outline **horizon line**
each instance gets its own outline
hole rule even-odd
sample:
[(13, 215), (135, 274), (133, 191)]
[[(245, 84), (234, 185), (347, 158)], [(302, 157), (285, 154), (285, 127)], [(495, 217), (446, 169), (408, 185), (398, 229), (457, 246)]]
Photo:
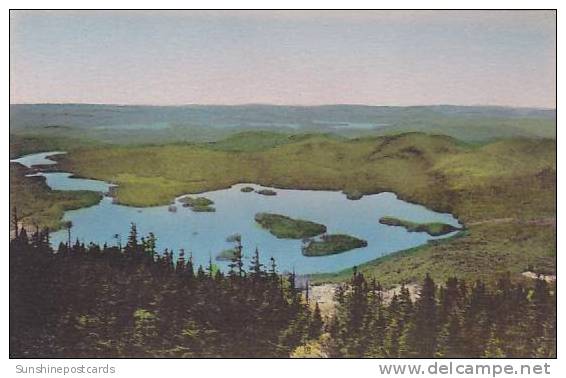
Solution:
[(288, 107), (298, 107), (309, 108), (335, 106), (382, 107), (397, 108), (426, 107), (438, 107), (442, 106), (457, 107), (484, 107), (499, 108), (522, 109), (526, 109), (549, 110), (556, 111), (557, 107), (516, 105), (501, 105), (479, 104), (450, 104), (446, 103), (430, 104), (406, 105), (383, 105), (352, 103), (331, 103), (311, 105), (291, 104), (257, 103), (252, 102), (250, 103), (226, 104), (187, 103), (183, 104), (133, 104), (82, 102), (28, 102), (22, 102), (14, 103), (10, 102), (10, 106), (15, 105), (95, 105), (99, 106), (136, 107), (188, 107), (195, 106), (207, 107), (234, 107), (257, 106)]

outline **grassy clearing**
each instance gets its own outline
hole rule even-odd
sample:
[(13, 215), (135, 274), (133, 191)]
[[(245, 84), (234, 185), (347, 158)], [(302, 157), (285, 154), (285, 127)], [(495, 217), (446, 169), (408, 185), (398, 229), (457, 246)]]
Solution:
[(417, 223), (393, 217), (383, 217), (378, 221), (382, 224), (393, 226), (398, 226), (403, 227), (410, 232), (425, 232), (432, 236), (439, 236), (444, 235), (458, 230), (460, 229), (447, 224), (435, 222), (431, 223)]
[(349, 235), (341, 234), (329, 234), (321, 236), (320, 240), (311, 240), (302, 250), (303, 255), (308, 256), (323, 256), (341, 253), (358, 248), (366, 247), (368, 242)]
[(298, 219), (294, 219), (283, 215), (268, 213), (259, 213), (255, 215), (255, 221), (272, 234), (278, 238), (291, 239), (300, 239), (313, 237), (326, 232), (326, 226), (314, 222)]

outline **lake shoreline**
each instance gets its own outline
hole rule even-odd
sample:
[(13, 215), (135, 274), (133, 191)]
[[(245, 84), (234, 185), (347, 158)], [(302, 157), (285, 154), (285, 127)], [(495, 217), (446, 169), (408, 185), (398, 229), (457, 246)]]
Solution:
[[(467, 235), (468, 230), (455, 231), (455, 234), (441, 239), (433, 239), (422, 245), (394, 252), (377, 258), (356, 266), (357, 269), (377, 265), (390, 259), (413, 254), (430, 246), (435, 243), (449, 243), (455, 239), (463, 237)], [(330, 273), (316, 273), (306, 274), (306, 275), (313, 285), (321, 285), (330, 284), (338, 282), (342, 282), (351, 278), (354, 266), (342, 270)], [(379, 281), (378, 277), (375, 278)]]
[[(198, 191), (190, 192), (184, 191), (177, 193), (167, 201), (158, 202), (154, 204), (132, 204), (120, 201), (119, 195), (112, 196), (117, 204), (123, 206), (141, 208), (148, 208), (158, 206), (166, 206), (184, 196), (197, 195), (213, 191), (224, 190), (230, 189), (239, 185), (254, 185), (269, 189), (280, 190), (295, 190), (319, 192), (319, 191), (336, 192), (342, 193), (349, 201), (357, 201), (367, 196), (376, 195), (386, 193), (391, 193), (395, 195), (397, 199), (413, 204), (423, 206), (435, 212), (452, 215), (464, 229), (465, 225), (457, 214), (441, 207), (435, 207), (434, 204), (421, 203), (394, 191), (386, 188), (382, 188), (371, 191), (359, 191), (355, 189), (338, 188), (330, 186), (326, 187), (322, 186), (313, 187), (308, 185), (280, 185), (274, 182), (262, 182), (260, 179), (258, 182), (236, 181), (227, 185), (220, 185), (210, 188)], [(38, 173), (48, 173), (53, 172), (70, 173), (72, 178), (80, 178), (90, 180), (102, 181), (119, 189), (119, 185), (100, 178), (81, 175), (59, 168), (55, 171), (41, 171)], [(49, 159), (56, 156), (61, 158), (54, 158), (55, 164), (64, 164), (67, 156), (67, 152), (58, 152), (53, 155), (45, 155)], [(363, 195), (357, 199), (348, 198), (348, 192), (357, 191)], [(26, 155), (11, 160), (17, 160)]]
[[(141, 213), (143, 209), (147, 209), (151, 212), (162, 211), (158, 208), (174, 205), (181, 205), (183, 201), (192, 196), (201, 195), (211, 196), (212, 200), (216, 195), (220, 198), (227, 195), (224, 191), (234, 191), (245, 196), (247, 202), (255, 203), (257, 202), (268, 201), (267, 209), (269, 209), (273, 206), (277, 207), (282, 206), (284, 207), (278, 212), (284, 211), (280, 214), (287, 214), (287, 210), (291, 210), (290, 214), (291, 218), (304, 219), (310, 219), (308, 216), (302, 216), (297, 214), (293, 215), (295, 205), (291, 204), (297, 203), (297, 205), (306, 199), (305, 206), (310, 207), (306, 204), (314, 203), (311, 201), (315, 198), (315, 204), (318, 198), (324, 201), (338, 201), (332, 207), (322, 206), (327, 208), (325, 212), (319, 214), (319, 210), (315, 210), (316, 207), (309, 211), (316, 211), (312, 214), (317, 214), (313, 220), (324, 222), (321, 220), (317, 220), (316, 217), (326, 213), (326, 219), (329, 220), (329, 217), (337, 211), (341, 213), (346, 212), (344, 216), (357, 218), (356, 214), (368, 205), (375, 206), (379, 203), (385, 204), (389, 202), (390, 206), (399, 206), (392, 204), (401, 203), (406, 203), (402, 206), (409, 206), (409, 208), (413, 209), (411, 206), (418, 205), (412, 211), (417, 211), (417, 214), (422, 211), (427, 212), (431, 212), (431, 216), (435, 211), (423, 205), (402, 201), (396, 193), (390, 192), (380, 192), (372, 195), (368, 195), (360, 200), (351, 200), (347, 198), (347, 194), (343, 191), (334, 190), (330, 191), (326, 191), (319, 188), (313, 189), (314, 188), (306, 189), (300, 189), (290, 188), (292, 189), (268, 187), (257, 183), (243, 182), (234, 183), (225, 188), (194, 193), (188, 193), (184, 192), (167, 201), (161, 205), (157, 205), (143, 206), (126, 204), (119, 202), (119, 195), (115, 197), (114, 193), (117, 189), (119, 192), (119, 185), (112, 184), (106, 181), (89, 178), (85, 179), (93, 181), (93, 184), (87, 183), (86, 184), (91, 185), (96, 189), (98, 189), (97, 185), (101, 184), (115, 189), (101, 192), (103, 195), (97, 203), (104, 208), (108, 209), (107, 205), (123, 207), (123, 210), (115, 209), (123, 214), (132, 214), (131, 211), (124, 213), (123, 212), (125, 208), (133, 209), (137, 213)], [(334, 230), (329, 230), (333, 233), (340, 234), (350, 234), (357, 239), (363, 240), (363, 245), (357, 246), (354, 248), (362, 248), (363, 254), (358, 256), (359, 251), (354, 253), (354, 254), (344, 258), (343, 260), (331, 260), (337, 262), (326, 262), (317, 259), (317, 263), (312, 266), (308, 265), (308, 270), (306, 267), (303, 274), (309, 274), (309, 270), (312, 272), (319, 272), (329, 274), (336, 272), (340, 272), (341, 270), (350, 268), (355, 265), (361, 264), (367, 261), (373, 261), (372, 256), (378, 254), (387, 255), (385, 254), (395, 253), (395, 251), (403, 248), (412, 243), (418, 243), (414, 245), (425, 242), (421, 236), (414, 238), (407, 239), (406, 234), (399, 235), (390, 240), (384, 233), (383, 235), (384, 230), (378, 231), (378, 227), (374, 230), (373, 228), (378, 226), (379, 223), (376, 220), (375, 225), (368, 219), (362, 224), (366, 224), (368, 226), (352, 225), (351, 233), (349, 227), (345, 229), (341, 227), (341, 222), (334, 221)], [(70, 191), (74, 191), (73, 188), (76, 188), (70, 180), (84, 176), (76, 174), (69, 170), (65, 171), (58, 166), (59, 159), (52, 164), (44, 164), (37, 169), (33, 169), (37, 166), (32, 163), (28, 164), (31, 168), (39, 177), (43, 177), (45, 179), (51, 174), (55, 173), (64, 175), (65, 177), (58, 178), (57, 180), (64, 180), (62, 181), (51, 181), (55, 185), (56, 190)], [(275, 250), (272, 249), (271, 242), (266, 241), (261, 235), (252, 234), (247, 235), (246, 240), (252, 243), (260, 243), (263, 250), (270, 254), (273, 253), (281, 253), (281, 245), (277, 246)], [(83, 222), (83, 231), (79, 230), (74, 232), (78, 235), (77, 236), (86, 240), (90, 240), (100, 242), (104, 241), (98, 240), (102, 237), (104, 238), (100, 232), (90, 235), (84, 228), (88, 224)], [(241, 216), (230, 223), (236, 226), (235, 232), (239, 228), (243, 227), (246, 229), (248, 221), (247, 215), (238, 215)], [(437, 214), (431, 218), (431, 220), (438, 219), (444, 219), (450, 222), (450, 223), (459, 224), (459, 221), (450, 214), (435, 213)], [(179, 249), (179, 242), (174, 236), (172, 240), (165, 232), (162, 237), (169, 247), (175, 249)], [(113, 226), (116, 230), (120, 231), (123, 223), (128, 224), (131, 222), (141, 222), (141, 220), (135, 220), (140, 216), (134, 215), (129, 215), (125, 221)], [(278, 198), (281, 196), (264, 196), (258, 193), (261, 190), (270, 190), (274, 189), (282, 193), (282, 198)], [(225, 199), (223, 206), (224, 212), (231, 207), (230, 203), (235, 200), (239, 202), (239, 197), (231, 197), (235, 194), (231, 194), (230, 197), (225, 197), (226, 199), (230, 198), (227, 204)], [(203, 250), (211, 247), (214, 251), (219, 248), (216, 242), (211, 242), (210, 247), (201, 243), (200, 247), (195, 247)], [(69, 216), (66, 211), (61, 219), (70, 219), (76, 224), (81, 224), (81, 221), (75, 222), (75, 215)], [(288, 247), (284, 247), (284, 249), (291, 248), (292, 251), (295, 248), (302, 253), (303, 257), (305, 255), (304, 251), (298, 246), (294, 247), (290, 246)], [(325, 259), (331, 256), (337, 256), (343, 253), (323, 253)], [(255, 189), (248, 194), (242, 192), (240, 189), (248, 187)], [(40, 162), (42, 157), (46, 158), (50, 158), (54, 155), (50, 155), (49, 152), (41, 154), (44, 156), (38, 156)], [(194, 236), (198, 233), (193, 232), (193, 236), (189, 237), (189, 240), (198, 240), (201, 236)], [(114, 211), (112, 210), (94, 210), (95, 211), (88, 214), (99, 214), (100, 211)], [(214, 228), (215, 232), (225, 232), (221, 230), (225, 227), (220, 225), (220, 228)], [(377, 211), (376, 215), (379, 214), (382, 205), (378, 205), (374, 211)], [(249, 204), (244, 207), (247, 210), (255, 208)], [(194, 231), (199, 229), (198, 223), (192, 226)], [(368, 236), (372, 241), (368, 244), (362, 239), (366, 239)], [(288, 263), (284, 263), (283, 269), (289, 269), (288, 265)], [(59, 153), (56, 155), (64, 159), (65, 155)], [(153, 221), (146, 219), (146, 224), (150, 225)], [(421, 214), (422, 218), (427, 219), (428, 215)], [(60, 236), (54, 235), (55, 243)], [(181, 212), (181, 218), (185, 219), (184, 212)], [(353, 248), (349, 248), (343, 252), (349, 252)], [(209, 235), (208, 238), (214, 238), (214, 235)], [(345, 261), (348, 261), (347, 268), (345, 266)], [(76, 183), (80, 185), (86, 185), (84, 183)], [(155, 230), (156, 231), (160, 230), (158, 226)], [(203, 222), (204, 220), (199, 220), (196, 222)], [(95, 222), (94, 220), (90, 220), (87, 222)], [(108, 229), (108, 225), (102, 229)], [(191, 241), (188, 243), (191, 244), (195, 242)], [(101, 191), (92, 189), (92, 191)], [(295, 200), (291, 200), (290, 198), (295, 198)], [(337, 208), (334, 206), (340, 204)], [(371, 217), (370, 213), (366, 214)], [(51, 180), (55, 180), (55, 178), (51, 178)], [(54, 188), (49, 185), (52, 190)], [(378, 197), (371, 197), (377, 195)], [(100, 218), (101, 214), (97, 216)], [(179, 224), (184, 224), (184, 220), (183, 222)], [(307, 255), (311, 258), (313, 256)], [(254, 196), (258, 196), (255, 199)], [(299, 202), (292, 202), (294, 201), (299, 201)], [(76, 212), (71, 214), (77, 214)], [(442, 218), (444, 217), (450, 217), (448, 218)], [(221, 236), (221, 233), (217, 234)], [(281, 256), (277, 257), (281, 259)], [(285, 259), (281, 260), (285, 262)], [(379, 196), (380, 195), (386, 195), (384, 196)], [(148, 226), (145, 227), (147, 230)], [(361, 200), (363, 204), (360, 203)], [(158, 232), (163, 232), (163, 230)], [(67, 188), (72, 190), (65, 189)], [(192, 221), (186, 220), (190, 222)], [(269, 202), (274, 201), (276, 202)], [(351, 210), (344, 210), (349, 209)]]
[[(166, 205), (178, 197), (185, 195), (197, 195), (212, 191), (229, 189), (236, 185), (250, 183), (267, 188), (278, 190), (286, 189), (291, 190), (318, 191), (324, 191), (341, 192), (348, 200), (355, 201), (359, 200), (366, 196), (375, 195), (383, 193), (394, 193), (401, 201), (424, 206), (429, 209), (439, 213), (450, 214), (459, 220), (459, 222), (463, 227), (465, 219), (460, 219), (460, 215), (456, 212), (450, 206), (441, 204), (436, 201), (420, 201), (407, 194), (396, 192), (393, 187), (383, 186), (379, 186), (369, 190), (365, 190), (349, 187), (345, 184), (341, 185), (311, 185), (305, 182), (289, 185), (273, 179), (264, 179), (257, 177), (251, 182), (242, 177), (223, 183), (207, 182), (204, 188), (197, 190), (184, 190), (172, 191), (171, 195), (166, 199), (160, 199), (150, 203), (125, 201), (120, 198), (119, 189), (116, 198), (116, 203), (126, 206), (139, 207), (149, 207)], [(58, 154), (57, 163), (68, 167), (67, 171), (72, 171), (70, 161), (71, 157), (67, 155)], [(87, 175), (83, 177), (88, 179), (99, 180), (109, 182), (103, 177), (92, 177)], [(185, 185), (191, 185), (188, 181)], [(356, 194), (352, 197), (352, 193)]]

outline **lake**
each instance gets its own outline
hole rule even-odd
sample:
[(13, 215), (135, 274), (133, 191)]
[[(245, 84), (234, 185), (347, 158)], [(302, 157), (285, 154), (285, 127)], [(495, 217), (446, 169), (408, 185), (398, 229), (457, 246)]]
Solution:
[[(229, 188), (197, 194), (214, 201), (215, 212), (194, 212), (189, 208), (182, 207), (178, 197), (175, 201), (177, 212), (170, 212), (167, 206), (139, 208), (114, 204), (111, 197), (104, 197), (99, 204), (91, 207), (66, 212), (64, 218), (73, 222), (72, 237), (85, 242), (115, 245), (119, 242), (125, 245), (131, 222), (136, 223), (140, 237), (152, 231), (156, 236), (158, 250), (173, 249), (177, 254), (180, 247), (191, 253), (195, 264), (207, 265), (210, 258), (223, 270), (227, 269), (228, 262), (213, 260), (223, 250), (234, 246), (225, 239), (235, 233), (241, 234), (247, 266), (256, 246), (265, 265), (274, 256), (280, 272), (294, 270), (300, 274), (337, 271), (357, 265), (394, 252), (418, 246), (438, 237), (432, 237), (424, 232), (408, 232), (404, 228), (380, 224), (379, 219), (384, 216), (391, 216), (416, 222), (440, 222), (460, 227), (458, 220), (450, 214), (435, 212), (423, 206), (402, 201), (393, 193), (387, 192), (365, 196), (358, 200), (348, 200), (342, 192), (333, 191), (294, 190), (270, 188), (250, 183), (240, 183)], [(259, 212), (269, 212), (312, 221), (326, 225), (328, 233), (345, 233), (368, 241), (367, 247), (352, 250), (336, 255), (313, 257), (303, 256), (301, 252), (302, 240), (278, 239), (254, 221), (254, 215)], [(54, 190), (89, 190), (106, 192), (111, 185), (102, 181), (74, 178), (71, 173), (53, 172), (34, 174), (45, 176), (47, 184)], [(57, 164), (48, 157), (62, 152), (46, 152), (26, 156), (13, 160), (29, 167), (38, 164)], [(271, 189), (277, 191), (277, 196), (264, 196), (254, 192), (244, 193), (239, 189), (248, 185), (256, 189)], [(54, 247), (68, 239), (65, 229), (52, 234), (51, 239)]]

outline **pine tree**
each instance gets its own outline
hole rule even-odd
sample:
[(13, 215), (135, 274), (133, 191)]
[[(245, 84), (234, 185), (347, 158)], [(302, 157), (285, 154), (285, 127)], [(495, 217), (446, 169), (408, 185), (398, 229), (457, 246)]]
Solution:
[(455, 311), (459, 311), (461, 301), (460, 296), (460, 288), (458, 278), (452, 277), (447, 279), (445, 286), (440, 288), (439, 299), (440, 306), (439, 307), (439, 318), (438, 320), (439, 324), (443, 324), (447, 321), (449, 316)]
[(466, 307), (464, 315), (463, 327), (465, 355), (469, 357), (480, 357), (484, 352), (490, 334), (485, 331), (489, 329), (493, 323), (488, 310), (492, 307), (484, 283), (478, 280), (471, 289), (469, 302)]
[(277, 266), (274, 258), (272, 256), (270, 259), (270, 264), (269, 275), (272, 277), (277, 277)]
[(349, 298), (350, 305), (349, 306), (349, 322), (348, 324), (351, 332), (360, 330), (367, 307), (367, 286), (363, 274), (357, 272), (357, 268), (354, 266), (351, 282), (352, 289)]
[[(528, 323), (530, 326), (528, 329), (528, 335), (531, 345), (540, 347), (540, 349), (533, 354), (537, 355), (546, 354), (545, 351), (554, 349), (555, 333), (555, 322), (554, 316), (555, 312), (549, 290), (548, 283), (542, 278), (535, 279), (535, 285), (532, 294), (528, 314)], [(548, 321), (553, 318), (554, 321)]]
[(309, 338), (313, 339), (317, 339), (322, 333), (323, 322), (318, 302), (316, 302), (310, 322), (308, 334)]
[(547, 283), (544, 279), (540, 278), (535, 281), (535, 285), (532, 296), (532, 301), (534, 313), (535, 321), (535, 326), (540, 328), (537, 329), (539, 335), (543, 325), (546, 321), (549, 314), (549, 310), (551, 302)]
[(435, 295), (436, 287), (431, 277), (428, 273), (424, 280), (422, 288), (420, 292), (420, 296), (416, 303), (416, 307), (415, 318), (410, 340), (411, 344), (411, 351), (415, 356), (431, 358), (435, 356), (437, 345), (437, 333), (438, 329), (437, 318), (437, 308)]
[(440, 333), (438, 343), (438, 350), (437, 357), (460, 358), (464, 358), (466, 357), (464, 349), (464, 340), (462, 336), (462, 329), (460, 315), (456, 312), (447, 315), (447, 321), (444, 325)]
[(183, 278), (188, 284), (192, 283), (195, 277), (193, 261), (192, 253), (190, 253), (189, 257), (186, 264), (185, 273)]
[(171, 250), (169, 255), (168, 264), (168, 270), (171, 272), (175, 270), (175, 261), (174, 252), (175, 251)]
[(233, 257), (231, 258), (231, 262), (228, 266), (230, 269), (229, 275), (233, 278), (237, 277), (241, 278), (245, 276), (245, 273), (243, 260), (242, 245), (240, 241), (238, 241), (234, 251)]
[(68, 240), (67, 244), (70, 249), (71, 246), (71, 230), (73, 226), (73, 225), (72, 221), (66, 221), (64, 225), (64, 227), (67, 231)]
[(301, 299), (300, 290), (296, 286), (297, 281), (296, 276), (295, 269), (293, 268), (292, 272), (287, 276), (287, 280), (286, 295), (290, 303), (296, 308), (300, 305)]
[(402, 335), (404, 334), (404, 324), (402, 320), (398, 295), (394, 293), (387, 309), (387, 325), (384, 346), (386, 357), (400, 357), (404, 352), (403, 348), (400, 344)]
[(138, 248), (138, 237), (136, 224), (132, 222), (131, 225), (127, 243), (125, 247), (125, 253), (130, 255), (132, 256), (137, 252)]
[(255, 280), (261, 279), (265, 276), (265, 272), (263, 271), (263, 267), (264, 265), (260, 263), (260, 260), (258, 248), (256, 247), (254, 254), (251, 261), (250, 270), (250, 276)]
[(400, 313), (403, 321), (405, 325), (410, 321), (413, 316), (414, 308), (411, 298), (409, 289), (403, 283), (400, 290), (399, 301)]
[(27, 245), (29, 242), (29, 240), (26, 229), (24, 228), (22, 228), (19, 233), (18, 238), (19, 242), (23, 245)]
[(213, 278), (215, 273), (215, 268), (212, 260), (212, 256), (210, 254), (209, 256), (209, 262), (206, 270), (210, 278)]
[(370, 357), (386, 357), (387, 354), (385, 349), (386, 335), (387, 323), (385, 314), (385, 310), (382, 302), (378, 302), (374, 320), (371, 324), (372, 329), (369, 333), (372, 339), (372, 342), (368, 351), (367, 356)]
[(141, 249), (143, 250), (144, 254), (146, 257), (148, 262), (152, 262), (155, 257), (156, 251), (156, 244), (157, 240), (153, 232), (149, 232), (147, 236), (148, 237), (142, 237), (141, 240)]
[(205, 281), (206, 277), (206, 274), (202, 266), (203, 265), (199, 265), (198, 269), (197, 270), (197, 279), (201, 282)]
[(17, 239), (18, 239), (19, 233), (19, 219), (18, 215), (17, 208), (14, 206), (12, 210), (12, 227), (13, 227), (15, 231), (14, 238)]
[(179, 251), (179, 257), (176, 264), (176, 272), (182, 274), (184, 273), (185, 269), (185, 253), (184, 249), (181, 248)]

